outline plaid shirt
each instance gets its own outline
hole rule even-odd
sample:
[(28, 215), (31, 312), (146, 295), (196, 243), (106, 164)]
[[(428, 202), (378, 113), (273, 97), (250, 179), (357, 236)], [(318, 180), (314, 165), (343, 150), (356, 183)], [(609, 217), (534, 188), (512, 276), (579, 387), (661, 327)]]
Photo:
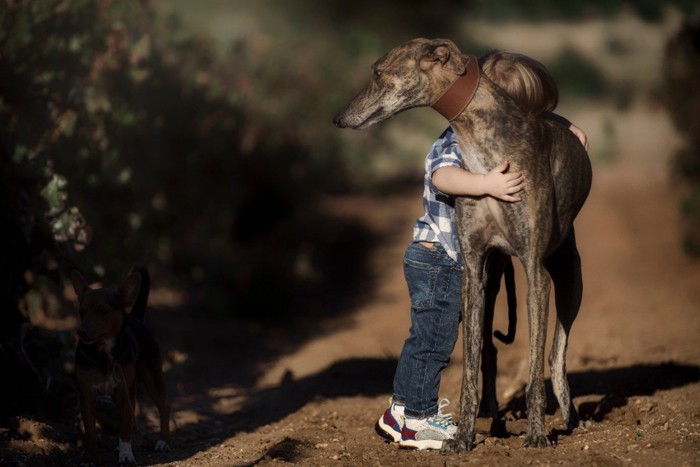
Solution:
[(447, 166), (463, 167), (461, 154), (458, 143), (451, 127), (448, 127), (432, 146), (426, 158), (425, 169), (423, 203), (425, 214), (417, 220), (414, 226), (413, 241), (439, 242), (451, 258), (461, 265), (461, 258), (454, 217), (454, 211), (455, 197), (441, 192), (432, 184), (432, 174), (439, 168)]

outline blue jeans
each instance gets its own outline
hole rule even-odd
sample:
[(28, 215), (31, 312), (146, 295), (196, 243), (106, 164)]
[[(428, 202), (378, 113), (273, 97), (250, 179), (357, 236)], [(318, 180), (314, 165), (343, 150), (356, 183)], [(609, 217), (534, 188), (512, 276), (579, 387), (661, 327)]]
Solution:
[(458, 336), (458, 330), (461, 314), (461, 289), (462, 270), (456, 262), (448, 256), (443, 247), (438, 243), (433, 244), (432, 249), (418, 243), (411, 243), (404, 256), (404, 272), (408, 287), (411, 303), (411, 327), (400, 356), (395, 375), (393, 401), (405, 405), (405, 412), (408, 417), (424, 418), (437, 412), (441, 372), (448, 364)]

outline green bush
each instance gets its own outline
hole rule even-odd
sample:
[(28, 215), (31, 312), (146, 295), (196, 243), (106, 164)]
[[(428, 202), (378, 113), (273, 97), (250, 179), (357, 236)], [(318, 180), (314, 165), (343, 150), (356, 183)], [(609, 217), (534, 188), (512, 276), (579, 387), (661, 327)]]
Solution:
[(571, 49), (565, 49), (548, 67), (557, 82), (560, 92), (570, 96), (584, 98), (601, 98), (607, 96), (610, 90), (608, 82), (599, 69), (592, 63), (575, 50)]
[(692, 13), (697, 6), (697, 2), (693, 0), (590, 0), (585, 2), (553, 0), (504, 0), (497, 2), (489, 2), (481, 0), (473, 1), (473, 14), (486, 18), (497, 20), (513, 18), (520, 18), (532, 21), (562, 20), (575, 21), (593, 17), (610, 17), (618, 14), (623, 9), (627, 9), (636, 13), (641, 18), (648, 22), (658, 21), (663, 17), (664, 9), (671, 5), (687, 13)]
[[(338, 224), (324, 218), (317, 208), (319, 195), (343, 183), (344, 165), (337, 156), (338, 142), (325, 95), (316, 91), (320, 84), (313, 51), (295, 60), (313, 61), (304, 66), (260, 40), (241, 43), (222, 59), (207, 41), (185, 33), (174, 18), (163, 22), (145, 3), (134, 0), (55, 2), (18, 1), (0, 12), (0, 65), (3, 69), (0, 132), (4, 154), (2, 169), (14, 194), (6, 196), (8, 206), (22, 196), (31, 204), (14, 211), (17, 224), (48, 225), (52, 233), (36, 245), (46, 266), (58, 277), (74, 265), (109, 284), (119, 282), (134, 264), (144, 263), (179, 287), (191, 288), (191, 297), (203, 307), (246, 317), (284, 316), (339, 280), (333, 269), (348, 270), (347, 259), (332, 253), (339, 245), (360, 240), (362, 232), (345, 234)], [(328, 119), (325, 127), (304, 119)], [(35, 305), (46, 310), (49, 299)]]
[(700, 16), (694, 19), (685, 21), (680, 30), (666, 45), (664, 71), (664, 94), (667, 107), (675, 125), (685, 140), (685, 146), (677, 152), (673, 160), (673, 173), (687, 187), (686, 194), (681, 201), (681, 210), (685, 223), (685, 237), (682, 243), (689, 254), (700, 257), (700, 89), (698, 85), (700, 81)]
[(208, 41), (185, 32), (175, 17), (161, 19), (147, 3), (136, 0), (24, 1), (10, 2), (0, 10), (0, 374), (0, 416), (32, 405), (49, 383), (42, 376), (49, 364), (29, 351), (41, 341), (25, 334), (27, 317), (57, 317), (74, 311), (64, 297), (64, 285), (71, 268), (81, 268), (89, 278), (110, 285), (120, 282), (136, 263), (148, 266), (157, 282), (186, 292), (191, 309), (224, 313), (241, 321), (260, 321), (285, 326), (301, 317), (309, 323), (342, 308), (337, 302), (361, 274), (368, 236), (362, 227), (329, 217), (322, 194), (353, 185), (347, 178), (338, 132), (331, 123), (333, 110), (338, 110), (342, 90), (330, 85), (331, 93), (317, 92), (323, 78), (337, 84), (345, 70), (326, 57), (324, 49), (304, 42), (307, 54), (287, 55), (268, 37), (257, 35), (237, 44), (223, 57)]

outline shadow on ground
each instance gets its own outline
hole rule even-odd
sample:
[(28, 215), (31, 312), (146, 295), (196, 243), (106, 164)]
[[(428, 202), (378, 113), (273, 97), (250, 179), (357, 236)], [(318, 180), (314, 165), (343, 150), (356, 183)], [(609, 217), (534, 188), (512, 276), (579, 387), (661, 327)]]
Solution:
[[(297, 380), (285, 380), (275, 387), (252, 393), (243, 408), (233, 415), (201, 422), (209, 427), (189, 426), (178, 435), (187, 437), (189, 433), (199, 433), (216, 432), (216, 436), (206, 439), (201, 439), (190, 448), (178, 452), (177, 456), (169, 457), (167, 461), (175, 461), (191, 457), (196, 452), (216, 444), (241, 432), (251, 431), (263, 426), (279, 421), (303, 407), (306, 403), (319, 398), (335, 398), (353, 396), (375, 396), (389, 393), (396, 364), (396, 359), (350, 359), (337, 363), (317, 374)], [(626, 406), (630, 398), (646, 395), (652, 395), (658, 391), (676, 388), (700, 381), (700, 367), (669, 362), (658, 364), (643, 364), (622, 368), (589, 371), (569, 374), (573, 397), (596, 394), (604, 396), (599, 402), (582, 405), (579, 409), (583, 418), (600, 421), (615, 408)], [(520, 396), (508, 402), (503, 412), (525, 410), (525, 398)], [(547, 380), (548, 404), (548, 413), (553, 414), (557, 407), (550, 384)], [(282, 440), (283, 446), (272, 446), (272, 450), (285, 448), (286, 455), (293, 455), (294, 448), (286, 445), (294, 440)], [(226, 429), (219, 429), (223, 422)]]
[[(182, 427), (174, 432), (174, 451), (163, 454), (148, 453), (146, 447), (136, 449), (141, 463), (145, 465), (185, 460), (240, 433), (253, 431), (261, 427), (280, 421), (314, 400), (359, 396), (372, 397), (389, 393), (396, 364), (396, 359), (355, 358), (338, 362), (318, 373), (302, 378), (285, 377), (279, 385), (247, 393), (245, 402), (240, 409), (229, 415), (214, 413), (198, 422)], [(641, 364), (628, 367), (576, 372), (569, 374), (573, 397), (601, 395), (600, 401), (580, 404), (579, 410), (583, 418), (601, 422), (614, 409), (627, 406), (631, 397), (652, 395), (659, 391), (682, 387), (700, 381), (700, 367), (671, 362), (656, 364)], [(22, 460), (23, 465), (69, 465), (79, 461), (75, 449), (68, 452), (49, 452), (51, 462), (47, 464), (45, 455), (25, 456)], [(285, 438), (270, 448), (262, 456), (271, 455), (278, 451), (293, 461), (294, 451), (305, 447), (291, 445), (298, 441)], [(520, 395), (507, 403), (501, 413), (525, 413), (525, 397)], [(557, 408), (550, 384), (547, 380), (548, 414), (553, 414)], [(215, 407), (218, 397), (208, 396), (197, 404)], [(104, 442), (100, 458), (109, 459), (112, 451)], [(175, 409), (181, 411), (190, 409), (186, 400), (179, 402)], [(50, 431), (43, 436), (52, 436)]]
[[(593, 395), (601, 395), (601, 399), (595, 402), (584, 402), (578, 408), (580, 416), (585, 420), (601, 421), (615, 409), (626, 406), (632, 397), (653, 395), (658, 391), (666, 390), (680, 387), (700, 381), (700, 367), (678, 363), (672, 361), (656, 364), (641, 364), (628, 367), (569, 373), (568, 377), (572, 398)], [(502, 416), (509, 412), (518, 413), (526, 413), (526, 399), (524, 394), (521, 394), (510, 400), (500, 412)], [(547, 414), (552, 415), (558, 410), (558, 405), (552, 389), (551, 380), (546, 380)]]

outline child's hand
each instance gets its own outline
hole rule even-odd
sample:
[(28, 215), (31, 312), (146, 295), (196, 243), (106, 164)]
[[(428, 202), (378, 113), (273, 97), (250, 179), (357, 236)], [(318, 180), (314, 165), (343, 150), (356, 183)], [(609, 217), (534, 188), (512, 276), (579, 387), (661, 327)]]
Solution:
[(570, 131), (579, 139), (581, 143), (584, 147), (587, 152), (589, 148), (589, 145), (586, 134), (578, 127), (573, 124), (571, 124), (569, 128)]
[(520, 201), (522, 197), (515, 195), (522, 190), (524, 183), (524, 176), (520, 173), (505, 173), (509, 167), (509, 162), (507, 161), (492, 170), (484, 176), (484, 181), (485, 193), (503, 201), (512, 202)]

